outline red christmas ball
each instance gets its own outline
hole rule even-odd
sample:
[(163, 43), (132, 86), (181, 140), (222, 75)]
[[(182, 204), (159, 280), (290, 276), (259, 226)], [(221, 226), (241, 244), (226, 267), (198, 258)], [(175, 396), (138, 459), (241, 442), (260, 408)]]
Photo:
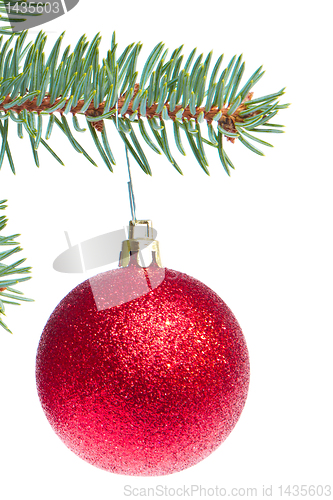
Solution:
[(43, 331), (37, 352), (36, 375), (38, 394), (46, 416), (54, 430), (67, 447), (83, 459), (100, 468), (114, 473), (145, 476), (172, 474), (194, 465), (206, 457), (222, 443), (234, 427), (244, 407), (249, 385), (249, 358), (245, 340), (239, 325), (231, 311), (216, 293), (199, 281), (185, 274), (158, 267), (155, 262), (148, 268), (140, 268), (132, 258), (129, 266), (100, 274), (78, 285), (60, 302), (51, 315)]

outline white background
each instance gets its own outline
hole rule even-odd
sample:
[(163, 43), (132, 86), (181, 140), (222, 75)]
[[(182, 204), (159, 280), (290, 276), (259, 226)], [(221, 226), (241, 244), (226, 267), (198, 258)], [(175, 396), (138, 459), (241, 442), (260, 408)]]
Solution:
[[(50, 143), (66, 163), (64, 168), (40, 148), (41, 167), (34, 166), (29, 140), (19, 141), (12, 121), (10, 139), (17, 172), (13, 177), (6, 159), (1, 170), (1, 198), (7, 198), (9, 223), (3, 234), (21, 233), (22, 255), (33, 268), (33, 279), (20, 287), (35, 303), (7, 307), (6, 321), (15, 334), (0, 330), (0, 498), (6, 500), (124, 499), (124, 486), (147, 488), (160, 484), (173, 488), (194, 484), (210, 487), (241, 488), (256, 487), (260, 497), (263, 487), (273, 486), (273, 498), (280, 498), (278, 486), (332, 484), (332, 209), (333, 170), (332, 159), (332, 120), (330, 115), (332, 92), (331, 22), (333, 11), (328, 1), (217, 1), (203, 2), (170, 0), (164, 3), (149, 0), (120, 2), (80, 0), (79, 5), (66, 15), (42, 27), (48, 34), (47, 53), (61, 31), (66, 30), (64, 44), (73, 46), (85, 31), (90, 41), (98, 30), (103, 36), (100, 54), (106, 55), (114, 28), (121, 51), (129, 42), (142, 40), (141, 65), (155, 44), (162, 39), (171, 50), (185, 42), (184, 53), (188, 54), (195, 46), (206, 55), (213, 48), (215, 60), (224, 51), (226, 64), (235, 53), (243, 53), (246, 66), (244, 81), (262, 63), (267, 72), (255, 89), (255, 98), (288, 87), (281, 101), (293, 103), (289, 109), (280, 111), (276, 122), (286, 124), (285, 134), (269, 136), (275, 147), (265, 149), (265, 158), (253, 154), (240, 143), (228, 144), (228, 152), (236, 167), (229, 179), (220, 164), (216, 150), (208, 150), (211, 176), (205, 176), (186, 143), (187, 157), (174, 153), (184, 173), (182, 178), (165, 158), (146, 150), (154, 175), (149, 179), (132, 160), (132, 170), (138, 218), (151, 218), (158, 232), (164, 266), (195, 276), (218, 293), (234, 312), (247, 340), (251, 363), (251, 383), (247, 403), (237, 426), (219, 449), (196, 466), (171, 476), (145, 478), (115, 475), (90, 466), (70, 452), (53, 432), (41, 410), (35, 386), (35, 354), (42, 329), (55, 306), (79, 282), (105, 269), (100, 267), (89, 274), (61, 274), (53, 270), (53, 261), (66, 247), (65, 230), (69, 232), (72, 244), (125, 226), (130, 218), (127, 188), (127, 171), (122, 143), (109, 128), (117, 163), (112, 175), (100, 159), (87, 132), (78, 137), (100, 166), (96, 169), (77, 153), (56, 129)], [(28, 39), (36, 37), (37, 28)]]

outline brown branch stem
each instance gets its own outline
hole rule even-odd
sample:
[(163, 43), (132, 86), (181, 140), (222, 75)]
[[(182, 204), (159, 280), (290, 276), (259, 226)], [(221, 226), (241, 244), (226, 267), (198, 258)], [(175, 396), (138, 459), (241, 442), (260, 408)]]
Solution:
[[(201, 106), (196, 108), (196, 113), (192, 114), (189, 105), (184, 110), (181, 118), (197, 120), (199, 115), (203, 112), (207, 123), (212, 123), (214, 116), (219, 112), (223, 113), (217, 123), (227, 131), (233, 133), (237, 133), (234, 123), (242, 123), (246, 117), (252, 116), (259, 113), (250, 113), (241, 117), (238, 114), (245, 109), (244, 102), (250, 100), (253, 94), (249, 93), (242, 104), (230, 115), (228, 115), (228, 108), (224, 107), (219, 110), (215, 105), (209, 111), (205, 111), (205, 107)], [(19, 114), (23, 109), (39, 114), (52, 107), (56, 106), (57, 102), (60, 102), (61, 96), (51, 105), (49, 96), (45, 96), (40, 105), (37, 105), (37, 97), (30, 101), (27, 101), (21, 105), (17, 104), (8, 109), (3, 106), (13, 101), (8, 95), (0, 105), (0, 110), (5, 112), (10, 111), (14, 111)], [(101, 103), (97, 109), (92, 101), (87, 110), (81, 114), (87, 116), (94, 117), (101, 116), (104, 112), (105, 102)], [(153, 118), (162, 118), (162, 112), (157, 113), (158, 104), (155, 103), (146, 108), (146, 116), (148, 119)], [(175, 121), (177, 113), (182, 109), (182, 105), (176, 105), (174, 110), (170, 112), (170, 107), (167, 101), (165, 105), (171, 120)], [(74, 115), (80, 114), (84, 104), (84, 100), (79, 100), (76, 106), (69, 111)], [(118, 98), (118, 115), (120, 114), (126, 98), (126, 93)], [(133, 103), (136, 92), (135, 92), (124, 115), (130, 116), (133, 112)], [(103, 128), (103, 121), (91, 122), (100, 132)], [(51, 114), (57, 112), (63, 115), (66, 104), (60, 109), (55, 109)], [(139, 110), (137, 110), (137, 119), (141, 117)], [(116, 111), (115, 105), (110, 111)]]

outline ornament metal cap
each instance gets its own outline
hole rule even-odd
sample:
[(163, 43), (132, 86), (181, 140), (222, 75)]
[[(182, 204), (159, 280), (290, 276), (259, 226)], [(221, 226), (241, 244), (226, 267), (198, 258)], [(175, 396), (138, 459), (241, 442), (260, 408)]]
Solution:
[[(120, 253), (119, 263), (119, 267), (127, 267), (130, 263), (132, 261), (131, 256), (135, 254), (135, 261), (139, 266), (139, 252), (151, 245), (152, 259), (152, 264), (156, 263), (158, 267), (163, 267), (161, 262), (159, 246), (159, 242), (153, 238), (153, 228), (151, 220), (131, 220), (129, 223), (129, 239), (122, 241), (122, 249)], [(139, 232), (139, 226), (145, 226), (145, 236), (135, 235)]]

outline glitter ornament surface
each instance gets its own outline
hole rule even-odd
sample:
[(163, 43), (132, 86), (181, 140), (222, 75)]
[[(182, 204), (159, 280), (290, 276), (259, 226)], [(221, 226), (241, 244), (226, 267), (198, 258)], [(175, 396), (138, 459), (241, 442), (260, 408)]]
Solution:
[[(38, 395), (47, 418), (56, 433), (70, 450), (93, 465), (113, 473), (143, 476), (172, 474), (194, 465), (206, 457), (222, 443), (234, 427), (244, 407), (249, 385), (249, 359), (245, 339), (234, 315), (217, 294), (199, 281), (185, 274), (159, 267), (154, 263), (148, 268), (140, 268), (132, 259), (129, 267), (108, 271), (80, 284), (61, 301), (51, 315), (43, 331), (37, 352), (36, 373)], [(110, 307), (110, 296), (116, 296), (118, 305)], [(148, 286), (148, 292), (143, 289), (144, 281)]]

